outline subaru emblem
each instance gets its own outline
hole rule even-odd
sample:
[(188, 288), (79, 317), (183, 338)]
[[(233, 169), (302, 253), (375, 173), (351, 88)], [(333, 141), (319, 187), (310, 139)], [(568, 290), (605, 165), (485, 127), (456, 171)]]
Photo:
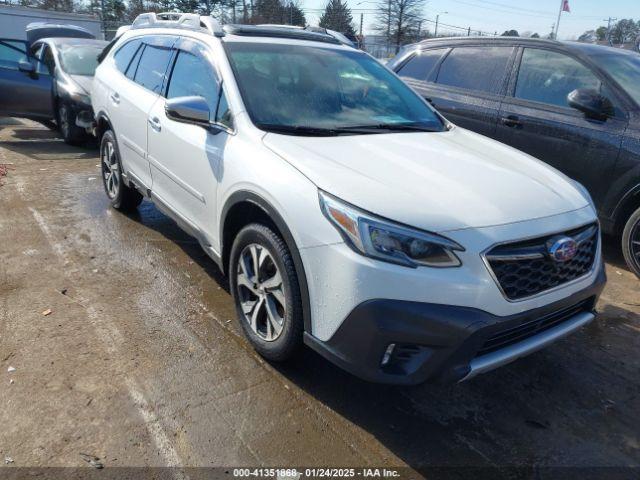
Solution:
[(559, 262), (566, 262), (572, 259), (576, 255), (577, 249), (577, 244), (574, 239), (567, 237), (554, 238), (549, 242), (551, 245), (548, 249), (549, 254), (554, 261)]

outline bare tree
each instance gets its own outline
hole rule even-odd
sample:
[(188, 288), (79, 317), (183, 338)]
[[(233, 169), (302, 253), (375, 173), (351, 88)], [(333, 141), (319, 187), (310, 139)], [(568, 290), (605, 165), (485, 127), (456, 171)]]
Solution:
[(377, 21), (375, 28), (381, 35), (385, 36), (388, 44), (393, 47), (396, 54), (402, 45), (414, 41), (419, 37), (420, 27), (424, 20), (423, 12), (425, 6), (426, 0), (380, 0), (378, 6)]

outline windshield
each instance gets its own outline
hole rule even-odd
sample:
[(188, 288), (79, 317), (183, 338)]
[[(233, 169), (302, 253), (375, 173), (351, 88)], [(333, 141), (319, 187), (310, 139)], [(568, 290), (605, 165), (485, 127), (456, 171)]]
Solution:
[(387, 131), (443, 131), (444, 123), (414, 92), (376, 60), (361, 52), (350, 50), (324, 48), (320, 46), (296, 46), (280, 44), (230, 42), (225, 44), (246, 107), (253, 122), (263, 130), (302, 135), (381, 133)]
[(65, 47), (61, 50), (60, 55), (61, 67), (66, 73), (74, 75), (80, 75), (93, 76), (98, 65), (98, 56), (102, 51), (103, 48), (99, 46), (78, 46), (74, 45)]
[(599, 55), (595, 57), (596, 62), (616, 80), (620, 85), (633, 99), (640, 107), (640, 55), (630, 54), (609, 54), (607, 55)]

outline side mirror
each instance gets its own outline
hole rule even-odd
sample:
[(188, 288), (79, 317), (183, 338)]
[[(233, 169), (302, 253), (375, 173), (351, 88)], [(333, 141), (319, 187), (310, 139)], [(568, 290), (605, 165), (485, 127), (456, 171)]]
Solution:
[(30, 61), (26, 60), (21, 60), (18, 65), (19, 72), (23, 72), (32, 75), (35, 73), (35, 66)]
[(606, 118), (614, 115), (614, 109), (613, 105), (609, 99), (601, 95), (598, 91), (591, 89), (576, 89), (568, 94), (567, 99), (569, 106), (583, 112), (587, 117), (602, 120), (606, 120)]
[(178, 97), (168, 100), (165, 105), (165, 112), (168, 118), (178, 122), (194, 124), (207, 127), (210, 127), (210, 110), (208, 104), (204, 98), (199, 96), (187, 96), (183, 97)]

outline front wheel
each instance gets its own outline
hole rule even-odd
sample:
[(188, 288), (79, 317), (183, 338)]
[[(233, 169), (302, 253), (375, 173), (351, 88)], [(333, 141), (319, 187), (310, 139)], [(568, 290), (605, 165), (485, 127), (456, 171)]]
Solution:
[(630, 217), (625, 226), (622, 237), (622, 246), (624, 257), (628, 266), (629, 266), (633, 273), (640, 278), (640, 208), (638, 208)]
[(63, 101), (59, 101), (57, 104), (57, 110), (56, 114), (58, 126), (65, 143), (72, 145), (77, 145), (82, 143), (87, 140), (87, 136), (84, 130), (76, 125), (75, 124), (75, 113), (69, 104)]
[(250, 224), (242, 229), (236, 237), (231, 251), (229, 267), (230, 284), (239, 320), (245, 335), (259, 354), (271, 361), (283, 361), (291, 358), (302, 344), (303, 328), (302, 306), (300, 289), (292, 255), (282, 238), (269, 227), (259, 224)]

